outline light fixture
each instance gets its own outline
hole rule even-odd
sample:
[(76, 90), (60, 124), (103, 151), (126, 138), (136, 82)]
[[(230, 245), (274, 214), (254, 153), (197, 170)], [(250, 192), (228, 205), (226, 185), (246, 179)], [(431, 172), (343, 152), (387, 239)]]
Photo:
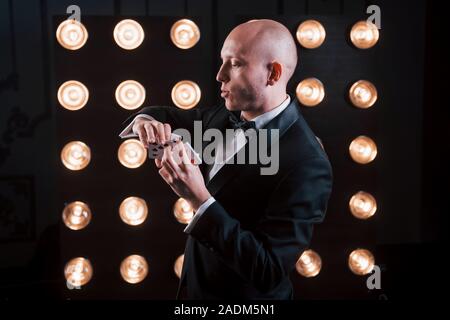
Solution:
[(56, 37), (59, 44), (63, 47), (70, 50), (77, 50), (81, 48), (86, 42), (88, 38), (88, 33), (84, 25), (80, 22), (74, 19), (68, 19), (59, 24), (56, 33)]
[(121, 275), (125, 281), (129, 283), (134, 284), (138, 283), (144, 280), (148, 273), (148, 265), (144, 257), (137, 255), (130, 255), (122, 261), (120, 267), (120, 271)]
[(359, 49), (367, 49), (372, 47), (378, 42), (379, 36), (379, 32), (377, 26), (371, 22), (364, 20), (358, 22), (354, 24), (351, 30), (350, 35), (351, 42)]
[(349, 207), (352, 215), (359, 219), (367, 219), (374, 215), (377, 209), (377, 204), (375, 199), (372, 195), (368, 193), (363, 191), (359, 191), (351, 197), (349, 203)]
[(316, 78), (307, 78), (299, 83), (296, 89), (296, 94), (298, 99), (302, 105), (310, 107), (318, 105), (322, 101), (324, 97), (325, 92), (324, 91), (324, 87), (321, 81)]
[(324, 42), (326, 35), (325, 30), (321, 23), (315, 20), (306, 20), (299, 25), (296, 33), (296, 37), (299, 43), (305, 48), (310, 49), (314, 49), (319, 47)]
[(349, 256), (348, 263), (349, 268), (352, 272), (358, 275), (365, 275), (370, 273), (373, 269), (375, 264), (375, 260), (373, 254), (369, 250), (363, 249), (354, 250)]
[(201, 91), (199, 87), (194, 81), (184, 80), (177, 83), (173, 88), (171, 94), (172, 100), (176, 106), (182, 109), (190, 109), (196, 106), (200, 100), (201, 96)]
[(349, 91), (349, 97), (353, 105), (357, 107), (362, 109), (366, 109), (374, 105), (376, 101), (378, 96), (377, 91), (375, 87), (371, 82), (364, 80), (359, 80), (352, 85)]
[(120, 217), (122, 221), (129, 225), (135, 226), (143, 223), (147, 217), (148, 213), (148, 208), (145, 200), (138, 197), (128, 197), (120, 203), (119, 211)]
[(67, 143), (64, 147), (61, 152), (61, 160), (65, 167), (71, 170), (80, 170), (85, 168), (89, 164), (91, 157), (91, 153), (89, 147), (84, 143), (80, 141), (74, 141)]
[(93, 269), (91, 264), (89, 260), (82, 257), (78, 257), (71, 260), (65, 265), (64, 272), (65, 278), (68, 284), (72, 286), (77, 287), (82, 286), (88, 283), (91, 279), (93, 275)]
[(70, 80), (65, 82), (59, 87), (57, 95), (58, 100), (61, 106), (69, 110), (74, 111), (78, 110), (84, 107), (88, 100), (89, 96), (89, 92), (85, 85), (78, 81)]
[(113, 34), (115, 42), (122, 48), (127, 50), (131, 50), (136, 48), (140, 46), (143, 41), (145, 36), (144, 31), (140, 24), (132, 19), (126, 19), (121, 21), (115, 26)]
[(116, 89), (115, 93), (115, 97), (118, 104), (125, 109), (129, 110), (133, 110), (138, 108), (144, 103), (146, 96), (146, 92), (144, 87), (138, 82), (134, 80), (126, 80), (119, 84), (119, 85)]
[(296, 263), (296, 269), (298, 273), (305, 277), (314, 277), (319, 274), (320, 270), (321, 270), (322, 262), (320, 257), (315, 251), (311, 250), (307, 250), (302, 253), (302, 254)]
[(188, 19), (181, 19), (174, 23), (171, 29), (170, 34), (171, 39), (174, 44), (179, 48), (183, 49), (187, 49), (191, 48), (196, 45), (200, 38), (200, 31), (197, 25), (192, 21)]
[(184, 254), (181, 254), (176, 260), (174, 264), (174, 271), (177, 277), (180, 278), (181, 278), (181, 274), (184, 261)]
[(350, 143), (349, 150), (351, 156), (354, 161), (361, 164), (365, 164), (369, 163), (374, 160), (377, 154), (377, 148), (375, 142), (370, 138), (366, 136), (359, 136)]
[(137, 168), (141, 166), (145, 161), (147, 157), (147, 151), (143, 145), (139, 140), (135, 139), (130, 139), (123, 141), (118, 150), (118, 158), (121, 164), (128, 168)]
[(173, 209), (173, 211), (174, 215), (178, 222), (185, 224), (187, 224), (192, 220), (194, 213), (194, 211), (191, 205), (188, 201), (183, 198), (179, 198), (175, 203)]
[(73, 230), (79, 230), (85, 228), (89, 223), (91, 219), (91, 211), (87, 204), (80, 201), (76, 201), (68, 204), (65, 207), (62, 214), (62, 219), (65, 225), (69, 228)]

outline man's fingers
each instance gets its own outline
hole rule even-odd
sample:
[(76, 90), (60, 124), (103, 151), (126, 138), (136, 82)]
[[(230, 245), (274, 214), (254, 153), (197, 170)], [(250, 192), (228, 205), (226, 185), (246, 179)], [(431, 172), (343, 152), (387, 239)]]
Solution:
[(162, 160), (162, 165), (168, 172), (173, 178), (178, 178), (178, 173), (179, 169), (177, 164), (174, 161), (172, 157), (172, 153), (170, 149), (167, 146), (165, 149), (164, 147), (164, 152)]
[(142, 127), (140, 127), (137, 131), (139, 138), (140, 142), (146, 147), (148, 147), (147, 137), (146, 130)]
[(169, 185), (173, 183), (173, 180), (170, 174), (166, 169), (164, 166), (158, 171), (160, 175)]
[(155, 137), (154, 130), (150, 122), (146, 122), (148, 123), (145, 123), (144, 127), (147, 135), (147, 139), (148, 143), (155, 143)]
[(180, 140), (177, 144), (180, 144), (180, 154), (183, 164), (187, 165), (188, 164), (192, 164), (190, 158), (187, 153), (186, 149), (184, 145)]
[(155, 132), (155, 136), (157, 143), (165, 143), (165, 135), (164, 126), (161, 122), (153, 121), (151, 123), (153, 127)]
[(164, 126), (165, 138), (166, 141), (170, 141), (171, 135), (171, 127), (168, 123), (164, 123), (163, 126)]

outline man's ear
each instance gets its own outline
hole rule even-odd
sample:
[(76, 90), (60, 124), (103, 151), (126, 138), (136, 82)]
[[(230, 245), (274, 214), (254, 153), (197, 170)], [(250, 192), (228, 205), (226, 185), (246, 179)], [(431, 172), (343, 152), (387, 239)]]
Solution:
[(275, 61), (269, 65), (269, 74), (267, 82), (267, 84), (272, 86), (281, 78), (282, 72), (282, 65), (279, 63)]

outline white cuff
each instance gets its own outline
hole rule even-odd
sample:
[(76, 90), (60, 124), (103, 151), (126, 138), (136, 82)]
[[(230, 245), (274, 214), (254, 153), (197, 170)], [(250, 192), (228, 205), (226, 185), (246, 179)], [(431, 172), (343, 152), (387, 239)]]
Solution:
[(186, 227), (184, 230), (185, 233), (190, 233), (190, 232), (193, 228), (196, 222), (200, 217), (207, 209), (210, 205), (214, 203), (215, 201), (214, 197), (211, 196), (211, 197), (202, 204), (198, 209), (190, 222)]
[(154, 120), (154, 118), (148, 115), (144, 114), (138, 114), (131, 122), (119, 135), (120, 138), (128, 138), (137, 137), (138, 135), (132, 131), (133, 126), (137, 118), (145, 118), (149, 120)]

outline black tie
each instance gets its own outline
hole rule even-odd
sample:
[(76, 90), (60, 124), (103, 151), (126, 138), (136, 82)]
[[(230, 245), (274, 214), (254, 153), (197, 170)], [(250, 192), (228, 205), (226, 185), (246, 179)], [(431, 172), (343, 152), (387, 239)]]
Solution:
[(237, 129), (241, 129), (244, 131), (251, 128), (254, 129), (256, 129), (256, 125), (254, 121), (239, 120), (235, 115), (236, 114), (230, 113), (229, 117), (229, 121), (232, 128), (236, 130)]

